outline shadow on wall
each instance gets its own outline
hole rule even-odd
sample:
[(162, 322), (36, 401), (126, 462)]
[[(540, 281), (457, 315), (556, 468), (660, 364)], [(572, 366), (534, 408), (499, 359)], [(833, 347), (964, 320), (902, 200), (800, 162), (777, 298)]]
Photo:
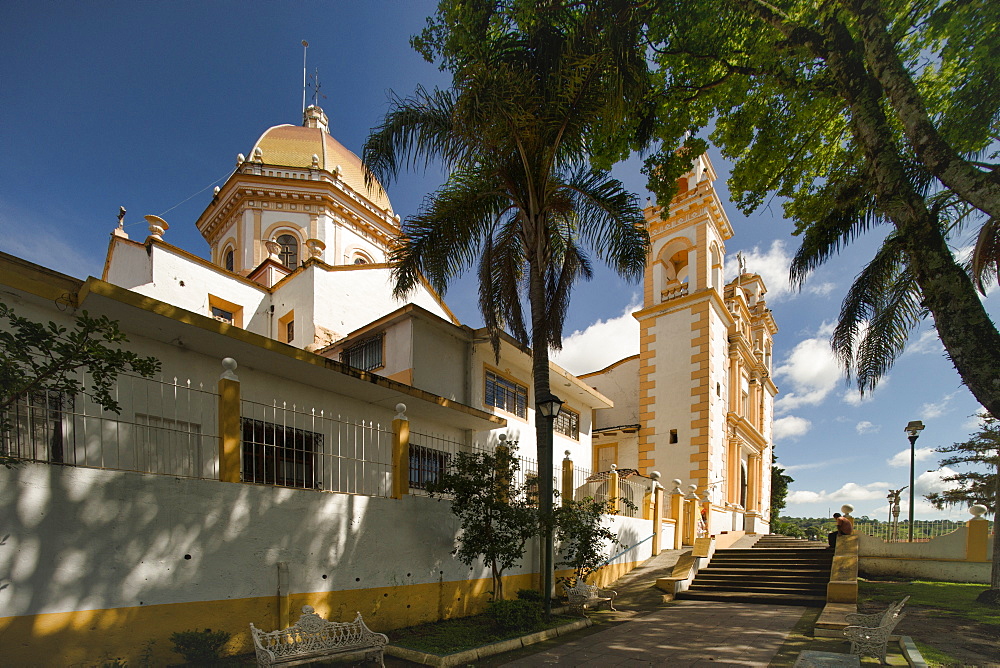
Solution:
[[(374, 629), (387, 630), (440, 617), (458, 616), (478, 611), (491, 587), (487, 571), (480, 566), (471, 569), (450, 557), (458, 527), (447, 502), (412, 496), (399, 500), (40, 464), (26, 464), (12, 470), (0, 470), (0, 536), (0, 611), (0, 639), (7, 660), (56, 666), (121, 657), (135, 661), (146, 643), (152, 639), (155, 663), (176, 662), (168, 637), (174, 631), (209, 628), (230, 631), (234, 636), (226, 651), (251, 651), (248, 623), (270, 630), (295, 621), (303, 603), (334, 620), (348, 620), (359, 610)], [(514, 588), (530, 586), (531, 576), (514, 570)]]

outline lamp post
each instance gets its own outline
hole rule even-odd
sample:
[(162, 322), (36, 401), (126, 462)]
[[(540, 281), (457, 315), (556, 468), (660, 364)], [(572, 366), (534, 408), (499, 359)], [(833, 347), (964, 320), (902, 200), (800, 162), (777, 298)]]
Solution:
[(908, 434), (908, 438), (910, 445), (910, 468), (909, 491), (909, 515), (908, 542), (913, 542), (914, 504), (915, 497), (914, 478), (915, 450), (915, 443), (920, 433), (924, 428), (922, 421), (910, 421), (904, 430)]
[(553, 493), (553, 442), (554, 420), (558, 415), (563, 402), (549, 392), (536, 398), (536, 407), (538, 412), (547, 422), (543, 434), (544, 443), (538, 443), (539, 473), (539, 512), (542, 529), (542, 543), (543, 595), (545, 619), (551, 618), (551, 599), (553, 584), (553, 572), (554, 568), (552, 515)]

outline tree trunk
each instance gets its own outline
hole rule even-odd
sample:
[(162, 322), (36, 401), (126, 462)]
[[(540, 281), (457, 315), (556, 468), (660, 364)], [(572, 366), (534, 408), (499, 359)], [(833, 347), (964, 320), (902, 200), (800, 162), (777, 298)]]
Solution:
[[(539, 520), (541, 525), (542, 575), (542, 592), (546, 619), (550, 618), (554, 568), (552, 511), (553, 491), (553, 465), (552, 420), (543, 417), (535, 410), (535, 425), (538, 461)], [(543, 269), (536, 253), (538, 249), (529, 249), (529, 282), (528, 295), (532, 321), (532, 369), (535, 405), (540, 397), (551, 395), (549, 380), (548, 321), (548, 308)]]

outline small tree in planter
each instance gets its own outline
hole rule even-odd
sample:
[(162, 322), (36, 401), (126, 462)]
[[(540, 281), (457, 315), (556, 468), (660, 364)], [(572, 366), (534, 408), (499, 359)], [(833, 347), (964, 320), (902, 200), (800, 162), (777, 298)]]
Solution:
[(490, 566), (492, 576), (494, 600), (503, 600), (503, 572), (523, 559), (526, 541), (538, 532), (537, 510), (529, 505), (526, 498), (526, 490), (515, 483), (520, 463), (513, 453), (514, 446), (499, 446), (494, 453), (458, 453), (452, 467), (434, 483), (428, 483), (427, 489), (433, 495), (449, 495), (452, 499), (452, 512), (461, 521), (461, 532), (456, 541), (455, 556), (463, 563), (471, 566), (479, 557)]
[[(623, 545), (616, 532), (601, 524), (601, 515), (613, 513), (614, 501), (599, 501), (589, 496), (579, 501), (570, 501), (555, 510), (555, 530), (564, 559), (559, 562), (559, 566), (568, 566), (573, 567), (576, 581), (584, 579), (602, 566), (606, 559), (606, 550), (608, 546), (614, 547)], [(628, 499), (620, 498), (619, 502), (634, 509), (634, 505)]]

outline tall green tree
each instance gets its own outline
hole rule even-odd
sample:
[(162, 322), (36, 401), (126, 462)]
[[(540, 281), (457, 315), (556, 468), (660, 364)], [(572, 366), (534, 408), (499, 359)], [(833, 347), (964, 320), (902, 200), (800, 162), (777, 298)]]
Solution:
[[(629, 3), (614, 2), (593, 12), (543, 2), (546, 12), (523, 11), (519, 1), (471, 2), (444, 0), (424, 33), (414, 43), (453, 75), (450, 90), (418, 90), (409, 98), (394, 97), (383, 121), (371, 132), (362, 154), (369, 176), (387, 184), (405, 167), (424, 166), (437, 159), (449, 170), (446, 184), (429, 196), (419, 213), (404, 220), (400, 244), (390, 257), (397, 296), (409, 294), (423, 275), (442, 295), (455, 277), (475, 265), (479, 276), (479, 305), (497, 355), (503, 329), (531, 350), (535, 400), (549, 396), (549, 349), (559, 349), (572, 287), (577, 280), (591, 277), (589, 250), (628, 279), (639, 279), (644, 269), (649, 242), (638, 200), (606, 172), (591, 166), (591, 139), (598, 131), (612, 138), (641, 132), (640, 116), (647, 72), (644, 56), (632, 48), (640, 35)], [(545, 586), (551, 589), (552, 483), (549, 473), (542, 473), (539, 488), (546, 557)], [(552, 471), (551, 425), (538, 418), (536, 428), (540, 472)]]
[[(975, 289), (996, 276), (1000, 254), (1000, 174), (997, 141), (1000, 131), (1000, 96), (989, 94), (1000, 80), (1000, 4), (986, 0), (719, 0), (660, 0), (649, 4), (647, 43), (637, 47), (655, 54), (663, 95), (661, 132), (665, 155), (681, 142), (683, 133), (715, 124), (711, 138), (736, 165), (729, 185), (739, 207), (750, 214), (775, 194), (786, 198), (785, 215), (795, 220), (802, 243), (792, 265), (792, 279), (801, 284), (808, 274), (857, 237), (872, 231), (884, 234), (882, 246), (858, 276), (845, 299), (831, 343), (862, 392), (873, 389), (900, 354), (911, 331), (930, 315), (954, 366), (973, 395), (995, 416), (1000, 408), (1000, 336)], [(965, 236), (978, 239), (972, 265), (965, 265), (952, 251)], [(662, 193), (669, 190), (669, 181), (657, 181), (654, 167), (650, 183)], [(994, 572), (992, 588), (1000, 591), (1000, 573)]]
[(945, 482), (956, 484), (951, 489), (927, 495), (927, 499), (938, 509), (947, 506), (983, 504), (994, 516), (993, 556), (991, 574), (991, 588), (980, 596), (981, 601), (1000, 605), (1000, 533), (997, 529), (1000, 525), (1000, 474), (997, 469), (1000, 464), (1000, 420), (988, 414), (983, 414), (981, 428), (970, 436), (969, 440), (938, 448), (937, 451), (948, 455), (939, 461), (941, 466), (967, 465), (971, 467), (941, 478)]
[(450, 495), (452, 512), (460, 520), (461, 532), (456, 541), (455, 555), (461, 562), (471, 566), (480, 557), (491, 569), (494, 600), (503, 600), (503, 572), (521, 561), (527, 540), (538, 533), (538, 513), (527, 501), (527, 487), (516, 483), (520, 462), (511, 447), (498, 447), (494, 453), (458, 453), (452, 466), (437, 480), (427, 486), (432, 495)]

